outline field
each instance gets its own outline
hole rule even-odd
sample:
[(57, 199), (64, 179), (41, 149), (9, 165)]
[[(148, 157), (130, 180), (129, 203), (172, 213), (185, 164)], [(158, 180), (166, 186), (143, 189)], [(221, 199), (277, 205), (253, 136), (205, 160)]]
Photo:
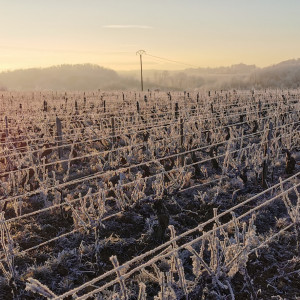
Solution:
[(143, 92), (104, 92), (99, 90), (94, 92), (59, 93), (51, 92), (4, 92), (0, 97), (0, 137), (1, 141), (0, 168), (0, 299), (110, 299), (119, 300), (228, 299), (300, 299), (300, 194), (300, 90), (289, 90), (174, 92), (151, 91)]

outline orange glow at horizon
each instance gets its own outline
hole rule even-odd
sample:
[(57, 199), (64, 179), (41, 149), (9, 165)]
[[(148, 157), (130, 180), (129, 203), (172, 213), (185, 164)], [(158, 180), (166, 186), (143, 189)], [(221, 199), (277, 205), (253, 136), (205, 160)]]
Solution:
[[(300, 51), (299, 31), (300, 21), (298, 14), (300, 3), (295, 0), (289, 0), (288, 5), (283, 2), (267, 0), (255, 0), (250, 2), (213, 0), (209, 2), (190, 0), (185, 3), (178, 0), (167, 0), (163, 2), (156, 0), (149, 2), (134, 0), (123, 1), (119, 0), (110, 2), (90, 0), (86, 2), (74, 0), (43, 2), (36, 0), (21, 1), (13, 0), (2, 5), (6, 13), (0, 18), (0, 71), (37, 67), (46, 67), (63, 64), (77, 64), (90, 63), (113, 69), (117, 71), (139, 69), (139, 60), (135, 54), (137, 50), (143, 49), (150, 54), (185, 63), (198, 67), (215, 67), (243, 63), (264, 67), (289, 59), (298, 58)], [(143, 60), (145, 69), (161, 69), (178, 70), (187, 68), (188, 66), (160, 60), (146, 55)]]

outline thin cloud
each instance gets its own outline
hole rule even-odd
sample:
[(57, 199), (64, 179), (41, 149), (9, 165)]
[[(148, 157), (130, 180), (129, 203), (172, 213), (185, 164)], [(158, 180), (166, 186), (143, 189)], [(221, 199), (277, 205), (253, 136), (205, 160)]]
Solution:
[(153, 27), (145, 25), (106, 25), (104, 26), (103, 27), (103, 28), (116, 29), (152, 29)]

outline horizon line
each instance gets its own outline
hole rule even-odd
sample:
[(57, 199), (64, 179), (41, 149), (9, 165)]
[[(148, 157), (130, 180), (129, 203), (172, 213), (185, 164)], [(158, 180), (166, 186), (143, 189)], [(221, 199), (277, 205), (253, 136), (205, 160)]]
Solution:
[[(215, 67), (210, 67), (210, 66), (194, 68), (190, 67), (191, 68), (181, 68), (175, 69), (161, 68), (157, 69), (153, 68), (149, 69), (144, 69), (144, 71), (178, 71), (189, 70), (194, 69), (192, 70), (203, 69), (211, 69), (228, 68), (240, 65), (251, 66), (255, 67), (257, 69), (261, 69), (270, 67), (275, 66), (281, 63), (287, 62), (298, 61), (300, 62), (300, 58), (291, 58), (293, 59), (284, 60), (264, 67), (260, 67), (255, 64), (247, 64), (242, 62), (229, 65), (223, 65)], [(29, 67), (10, 69), (6, 69), (0, 70), (0, 73), (19, 71), (21, 71), (33, 69), (47, 69), (55, 67), (66, 66), (79, 66), (88, 65), (100, 67), (105, 69), (112, 70), (118, 72), (122, 72), (139, 71), (139, 67), (132, 69), (121, 70), (116, 68), (106, 67), (96, 63), (92, 63), (86, 62), (87, 63), (82, 63), (66, 64), (66, 63), (50, 65), (50, 66)]]

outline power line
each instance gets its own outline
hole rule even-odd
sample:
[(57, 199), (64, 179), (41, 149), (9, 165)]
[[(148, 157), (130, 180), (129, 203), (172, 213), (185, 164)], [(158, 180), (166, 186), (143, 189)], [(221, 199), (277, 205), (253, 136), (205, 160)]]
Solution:
[(188, 66), (196, 68), (199, 68), (199, 66), (194, 66), (196, 65), (189, 64), (182, 62), (174, 60), (164, 58), (157, 56), (152, 55), (147, 53), (144, 53), (145, 55), (159, 59), (175, 63)]

